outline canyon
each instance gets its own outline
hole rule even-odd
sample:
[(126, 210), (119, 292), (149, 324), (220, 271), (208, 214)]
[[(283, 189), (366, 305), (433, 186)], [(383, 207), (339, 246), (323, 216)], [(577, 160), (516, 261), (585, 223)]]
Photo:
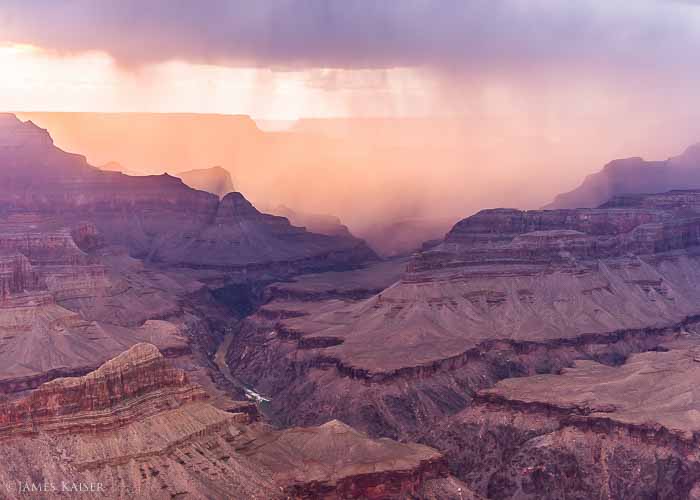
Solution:
[(277, 206), (278, 216), (259, 210), (240, 192), (210, 188), (196, 190), (175, 175), (131, 175), (92, 167), (84, 157), (59, 150), (46, 129), (0, 114), (0, 393), (0, 440), (7, 458), (0, 466), (0, 480), (9, 498), (20, 498), (24, 487), (42, 485), (49, 498), (65, 496), (63, 483), (102, 488), (104, 498), (482, 499), (487, 498), (699, 498), (697, 378), (700, 367), (700, 190), (678, 189), (652, 194), (625, 192), (609, 197), (595, 207), (546, 210), (486, 209), (459, 221), (412, 252), (401, 241), (393, 258), (381, 258), (336, 218)]
[(255, 291), (267, 283), (306, 273), (353, 271), (378, 261), (375, 253), (348, 232), (332, 236), (309, 232), (282, 217), (261, 213), (237, 191), (221, 197), (191, 188), (174, 176), (130, 176), (89, 166), (84, 157), (56, 149), (47, 131), (9, 115), (0, 115), (0, 156), (4, 183), (0, 191), (0, 436), (7, 459), (0, 468), (4, 497), (19, 498), (34, 490), (58, 498), (78, 492), (98, 493), (107, 498), (446, 498), (471, 495), (467, 486), (449, 474), (444, 455), (428, 446), (371, 437), (339, 421), (329, 420), (318, 426), (275, 428), (262, 419), (248, 388), (220, 372), (213, 354), (255, 302)]
[[(421, 441), (446, 453), (452, 473), (477, 493), (492, 498), (690, 498), (697, 494), (695, 475), (677, 482), (672, 475), (696, 467), (686, 454), (695, 453), (680, 442), (667, 441), (677, 428), (663, 418), (666, 407), (647, 414), (658, 419), (628, 433), (615, 424), (585, 421), (586, 431), (568, 429), (573, 416), (594, 414), (597, 410), (551, 409), (554, 385), (578, 367), (624, 374), (647, 356), (689, 356), (675, 351), (698, 345), (698, 266), (700, 235), (700, 191), (684, 190), (652, 195), (617, 196), (599, 208), (526, 211), (510, 209), (484, 210), (457, 223), (439, 244), (431, 245), (406, 260), (370, 265), (367, 269), (344, 272), (344, 279), (309, 275), (267, 287), (265, 303), (245, 320), (230, 346), (227, 360), (235, 376), (271, 397), (268, 414), (282, 425), (312, 425), (334, 417), (372, 435)], [(604, 418), (614, 418), (606, 408), (621, 408), (629, 391), (624, 384), (605, 393)], [(594, 395), (596, 384), (607, 385), (590, 377), (578, 386), (564, 386), (561, 393)], [(535, 380), (541, 381), (539, 399), (523, 410), (522, 396)], [(645, 391), (673, 391), (673, 382), (660, 374)], [(647, 430), (653, 429), (643, 449), (637, 449), (638, 436)], [(694, 413), (693, 397), (681, 394), (676, 397)], [(577, 443), (593, 441), (606, 443), (604, 453), (593, 443), (578, 451)], [(642, 469), (625, 477), (630, 459)], [(593, 464), (609, 459), (609, 471)], [(667, 476), (652, 479), (650, 470)], [(512, 388), (505, 396), (500, 388)]]

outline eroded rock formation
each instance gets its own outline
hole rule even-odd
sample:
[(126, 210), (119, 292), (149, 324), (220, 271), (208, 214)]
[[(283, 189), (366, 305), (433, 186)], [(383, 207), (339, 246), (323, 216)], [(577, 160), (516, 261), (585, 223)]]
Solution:
[[(375, 434), (396, 436), (410, 435), (426, 422), (434, 422), (467, 406), (474, 392), (505, 377), (555, 371), (578, 359), (592, 359), (614, 364), (622, 362), (630, 352), (651, 349), (677, 334), (677, 329), (699, 314), (696, 283), (700, 278), (697, 256), (699, 216), (682, 205), (658, 207), (650, 200), (644, 207), (549, 211), (486, 210), (457, 224), (441, 245), (412, 257), (398, 282), (369, 297), (310, 293), (281, 294), (275, 284), (270, 289), (274, 299), (249, 319), (231, 348), (229, 362), (238, 376), (272, 397), (272, 409), (292, 423), (311, 423), (321, 418), (315, 408)], [(284, 408), (303, 393), (304, 401), (291, 416)], [(333, 397), (341, 392), (349, 397)]]
[(189, 381), (184, 372), (171, 366), (152, 344), (138, 344), (83, 377), (57, 379), (42, 386), (25, 398), (0, 404), (0, 436), (4, 457), (0, 470), (0, 479), (6, 487), (5, 498), (21, 498), (27, 485), (44, 485), (47, 498), (59, 498), (71, 493), (67, 488), (82, 485), (105, 498), (327, 498), (424, 498), (423, 489), (450, 488), (459, 482), (449, 477), (446, 461), (438, 452), (426, 446), (371, 439), (341, 423), (332, 422), (317, 428), (301, 428), (277, 431), (264, 424), (253, 422), (246, 413), (225, 411), (209, 400), (206, 391)]

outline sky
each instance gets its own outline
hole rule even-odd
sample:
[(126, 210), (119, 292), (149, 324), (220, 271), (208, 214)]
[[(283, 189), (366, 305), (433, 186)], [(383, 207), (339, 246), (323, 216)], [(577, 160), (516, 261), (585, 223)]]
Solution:
[(129, 111), (244, 113), (261, 118), (287, 120), (310, 116), (413, 116), (459, 114), (515, 115), (549, 108), (560, 114), (600, 114), (607, 109), (617, 112), (663, 104), (669, 114), (699, 103), (695, 90), (700, 82), (700, 4), (691, 0), (408, 0), (397, 1), (331, 0), (165, 0), (101, 2), (90, 0), (4, 0), (0, 6), (0, 108), (14, 110)]
[[(0, 111), (64, 111), (247, 114), (256, 119), (259, 126), (308, 118), (352, 118), (353, 128), (326, 121), (311, 126), (311, 135), (296, 142), (278, 136), (232, 140), (228, 131), (212, 131), (221, 141), (208, 152), (192, 138), (206, 139), (219, 121), (211, 119), (200, 128), (164, 130), (157, 148), (149, 140), (124, 152), (124, 132), (115, 133), (108, 123), (89, 127), (80, 119), (32, 118), (49, 128), (58, 145), (87, 155), (94, 164), (115, 160), (133, 162), (125, 167), (155, 172), (223, 165), (232, 172), (236, 186), (255, 201), (270, 207), (281, 203), (308, 211), (337, 214), (357, 227), (374, 223), (378, 213), (393, 217), (462, 216), (487, 206), (538, 208), (614, 158), (637, 156), (665, 160), (700, 140), (700, 0), (307, 0), (1, 0), (0, 5)], [(371, 124), (356, 120), (369, 117), (405, 119)], [(340, 133), (342, 142), (314, 138)]]

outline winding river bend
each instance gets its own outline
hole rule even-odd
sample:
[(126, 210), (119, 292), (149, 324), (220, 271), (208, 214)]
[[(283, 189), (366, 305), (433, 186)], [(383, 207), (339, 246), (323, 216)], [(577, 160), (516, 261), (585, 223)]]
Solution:
[(233, 376), (226, 360), (226, 354), (233, 340), (233, 332), (228, 332), (215, 353), (214, 362), (227, 380), (244, 391), (248, 399), (252, 400), (260, 404), (263, 408), (272, 400), (260, 394), (253, 389), (243, 384), (240, 380)]

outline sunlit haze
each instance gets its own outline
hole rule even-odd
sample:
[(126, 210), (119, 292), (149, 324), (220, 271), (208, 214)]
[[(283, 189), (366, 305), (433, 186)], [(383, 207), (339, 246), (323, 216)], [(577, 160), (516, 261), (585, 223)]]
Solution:
[[(59, 146), (86, 155), (94, 165), (114, 161), (147, 174), (221, 165), (230, 170), (238, 188), (261, 206), (291, 205), (296, 209), (335, 214), (358, 229), (380, 218), (421, 217), (429, 213), (454, 219), (489, 205), (538, 207), (616, 157), (638, 156), (664, 160), (700, 139), (700, 71), (695, 59), (700, 50), (700, 8), (692, 2), (642, 0), (614, 2), (593, 1), (409, 2), (400, 9), (388, 3), (369, 7), (362, 3), (270, 1), (256, 5), (218, 0), (201, 9), (196, 2), (150, 2), (147, 12), (131, 1), (101, 6), (79, 1), (62, 7), (42, 1), (41, 16), (33, 3), (9, 1), (0, 10), (4, 30), (0, 37), (0, 109), (17, 112), (186, 113), (251, 116), (269, 137), (234, 136), (205, 122), (180, 120), (175, 128), (150, 131), (147, 125), (131, 124), (153, 133), (153, 147), (119, 136), (127, 131), (99, 121), (79, 126), (74, 117), (20, 114), (49, 129)], [(188, 142), (199, 136), (208, 137), (207, 147), (196, 149)], [(273, 135), (295, 130), (294, 138)], [(372, 126), (361, 125), (359, 119), (372, 119)], [(308, 118), (336, 120), (309, 123)]]

